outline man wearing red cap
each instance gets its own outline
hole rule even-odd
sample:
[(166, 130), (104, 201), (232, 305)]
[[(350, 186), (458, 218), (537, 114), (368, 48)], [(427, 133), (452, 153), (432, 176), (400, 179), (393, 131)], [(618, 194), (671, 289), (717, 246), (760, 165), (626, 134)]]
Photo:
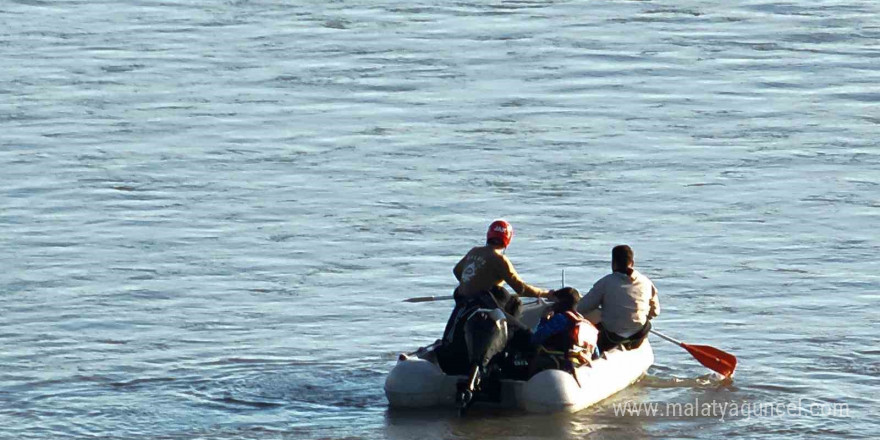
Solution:
[(459, 283), (456, 294), (464, 299), (468, 299), (481, 292), (485, 292), (500, 287), (505, 282), (521, 296), (532, 297), (546, 296), (549, 291), (529, 285), (522, 280), (507, 257), (504, 252), (511, 242), (513, 234), (513, 227), (506, 220), (496, 220), (489, 226), (486, 245), (472, 248), (456, 265), (453, 272)]
[(503, 286), (505, 282), (521, 296), (534, 297), (547, 296), (550, 291), (529, 285), (522, 280), (504, 253), (511, 241), (513, 234), (513, 227), (505, 220), (496, 220), (491, 224), (487, 233), (486, 245), (472, 248), (456, 265), (453, 272), (459, 283), (454, 294), (456, 304), (449, 319), (444, 332), (443, 345), (437, 349), (438, 360), (442, 369), (449, 374), (463, 374), (468, 365), (466, 346), (463, 340), (463, 327), (466, 315), (477, 308), (500, 308), (505, 312), (511, 335), (511, 345), (518, 349), (528, 349), (531, 334), (530, 330), (518, 321), (517, 316), (521, 302), (515, 297), (511, 296)]

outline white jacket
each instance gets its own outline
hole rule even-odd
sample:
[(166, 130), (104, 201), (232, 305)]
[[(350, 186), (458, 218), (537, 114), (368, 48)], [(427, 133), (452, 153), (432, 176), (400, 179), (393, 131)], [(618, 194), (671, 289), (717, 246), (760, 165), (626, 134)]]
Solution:
[(624, 337), (628, 337), (641, 330), (649, 319), (659, 315), (660, 308), (657, 290), (651, 280), (634, 269), (631, 275), (618, 272), (614, 272), (598, 280), (591, 289), (579, 302), (577, 306), (577, 311), (584, 315), (598, 308), (601, 309), (602, 324), (606, 330)]

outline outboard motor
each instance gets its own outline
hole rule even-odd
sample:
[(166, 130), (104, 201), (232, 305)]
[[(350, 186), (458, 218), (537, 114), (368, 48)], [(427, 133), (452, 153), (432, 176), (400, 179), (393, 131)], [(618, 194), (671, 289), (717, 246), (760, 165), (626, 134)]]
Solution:
[(507, 322), (504, 312), (497, 308), (491, 309), (481, 308), (472, 312), (467, 318), (464, 329), (470, 367), (468, 379), (464, 387), (459, 393), (459, 414), (464, 415), (473, 401), (474, 393), (480, 389), (482, 379), (487, 373), (487, 369), (491, 360), (505, 349), (508, 341), (508, 329)]

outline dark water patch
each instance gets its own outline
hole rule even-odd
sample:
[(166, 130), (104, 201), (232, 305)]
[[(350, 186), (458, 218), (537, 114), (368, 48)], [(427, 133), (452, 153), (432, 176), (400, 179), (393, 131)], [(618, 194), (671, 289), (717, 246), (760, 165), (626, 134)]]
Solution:
[(420, 88), (418, 86), (410, 85), (399, 84), (393, 85), (389, 84), (385, 85), (375, 84), (372, 85), (368, 84), (359, 84), (358, 89), (374, 92), (389, 92), (393, 93), (398, 92), (411, 92), (416, 91)]
[[(175, 295), (169, 292), (166, 292), (149, 289), (131, 289), (120, 292), (122, 299), (131, 301), (154, 300), (170, 300), (175, 298)], [(137, 280), (145, 280), (154, 279), (155, 277), (151, 275), (140, 277), (131, 277), (128, 279)]]
[(161, 271), (157, 269), (138, 267), (110, 267), (109, 270), (117, 271), (122, 272), (127, 272), (146, 273), (152, 275), (157, 275), (161, 273)]
[(36, 380), (32, 379), (25, 383), (21, 383), (15, 386), (7, 388), (7, 390), (17, 390), (21, 391), (37, 389), (46, 390), (50, 390), (48, 394), (42, 394), (40, 398), (52, 398), (51, 390), (58, 386), (82, 386), (90, 384), (107, 384), (112, 382), (113, 378), (105, 375), (98, 375), (76, 374), (75, 375), (50, 379), (40, 379)]
[(523, 33), (512, 33), (510, 34), (502, 34), (484, 35), (472, 37), (474, 41), (506, 41), (527, 40), (535, 37), (531, 34)]
[(781, 38), (785, 41), (801, 43), (811, 43), (815, 44), (836, 43), (849, 40), (855, 37), (854, 35), (850, 34), (821, 32), (813, 32), (815, 33), (797, 34), (791, 34)]
[(125, 345), (131, 342), (132, 341), (126, 340), (125, 340), (103, 339), (98, 339), (100, 340), (95, 340), (95, 342), (103, 344), (112, 345)]
[(717, 182), (712, 182), (708, 183), (698, 183), (686, 184), (683, 186), (688, 187), (696, 187), (717, 186), (725, 186), (725, 184)]
[(231, 332), (246, 332), (250, 330), (248, 327), (233, 322), (215, 321), (206, 321), (202, 322), (192, 322), (182, 323), (180, 326), (181, 328), (189, 331), (206, 332), (220, 331)]
[(812, 87), (805, 84), (801, 84), (785, 82), (774, 81), (772, 82), (761, 82), (757, 84), (759, 86), (763, 88), (777, 89), (784, 90), (804, 90), (809, 89)]
[[(0, 122), (24, 122), (37, 120), (42, 119), (32, 114), (20, 112), (15, 113), (0, 113)], [(1, 90), (0, 93), (4, 93)], [(27, 161), (21, 161), (25, 163)]]
[(53, 6), (56, 2), (50, 2), (39, 0), (12, 0), (13, 3), (29, 6), (42, 6), (46, 7)]
[(255, 364), (259, 366), (268, 366), (273, 365), (282, 366), (294, 366), (321, 365), (317, 362), (308, 362), (294, 361), (284, 358), (264, 358), (266, 357), (256, 358), (228, 357), (230, 358), (225, 358), (201, 362), (200, 365), (209, 366), (224, 366), (236, 364)]
[(696, 9), (690, 9), (668, 8), (657, 8), (655, 9), (650, 9), (643, 12), (645, 14), (654, 14), (677, 15), (687, 15), (697, 17), (703, 15), (703, 13)]
[(360, 367), (354, 363), (334, 368), (328, 368), (311, 373), (307, 380), (300, 381), (300, 389), (306, 392), (296, 396), (296, 401), (319, 402), (329, 402), (335, 406), (344, 406), (365, 407), (373, 403), (381, 402), (384, 395), (382, 386), (386, 371)]
[(851, 179), (846, 179), (847, 182), (868, 187), (875, 187), (880, 186), (880, 182), (874, 181), (863, 180)]
[(724, 46), (744, 47), (753, 50), (761, 52), (776, 51), (790, 51), (792, 48), (781, 45), (775, 42), (750, 42), (728, 41), (721, 44)]
[(384, 10), (388, 12), (404, 14), (414, 14), (419, 15), (430, 14), (440, 12), (444, 10), (441, 6), (421, 5), (411, 5), (413, 6), (395, 7), (384, 7)]
[(836, 94), (832, 94), (831, 96), (838, 99), (850, 101), (861, 102), (865, 102), (869, 103), (880, 102), (880, 93), (840, 93)]
[(340, 19), (335, 19), (333, 20), (329, 20), (324, 22), (322, 26), (326, 28), (333, 29), (343, 30), (349, 28), (351, 24), (349, 21)]
[(809, 274), (813, 272), (807, 269), (791, 268), (785, 268), (777, 267), (770, 270), (777, 272), (788, 273), (805, 274)]
[(767, 3), (761, 3), (745, 6), (745, 9), (779, 15), (802, 16), (814, 16), (818, 14), (817, 8), (805, 7), (792, 2), (769, 2)]
[(241, 370), (229, 377), (218, 377), (200, 384), (194, 384), (187, 393), (211, 405), (225, 405), (253, 407), (258, 409), (276, 407), (298, 408), (311, 412), (331, 408), (365, 408), (373, 405), (380, 399), (382, 374), (373, 371), (329, 366), (325, 364), (313, 364), (306, 369), (302, 366), (275, 367), (270, 371)]
[(108, 73), (121, 73), (130, 72), (141, 69), (146, 66), (142, 64), (132, 64), (128, 65), (101, 66), (101, 70)]
[(390, 133), (390, 130), (385, 128), (379, 127), (374, 127), (374, 128), (362, 131), (359, 134), (375, 136), (382, 136), (386, 135)]
[(657, 23), (662, 24), (666, 23), (671, 24), (680, 23), (684, 20), (689, 19), (693, 19), (697, 16), (689, 15), (685, 16), (680, 14), (670, 15), (667, 16), (663, 15), (636, 15), (624, 18), (614, 18), (606, 20), (610, 24), (621, 24), (625, 25), (630, 24), (653, 24)]
[(284, 406), (284, 402), (263, 401), (251, 399), (251, 400), (226, 396), (221, 398), (213, 398), (212, 400), (219, 403), (232, 405), (235, 406), (243, 406), (261, 409), (263, 408), (267, 408)]

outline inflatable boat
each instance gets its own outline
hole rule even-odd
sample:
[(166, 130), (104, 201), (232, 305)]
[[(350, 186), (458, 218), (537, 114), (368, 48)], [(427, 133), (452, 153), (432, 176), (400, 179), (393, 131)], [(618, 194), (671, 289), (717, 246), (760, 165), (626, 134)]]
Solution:
[[(531, 412), (545, 413), (558, 412), (576, 412), (605, 399), (639, 380), (653, 363), (654, 357), (650, 344), (646, 338), (639, 347), (631, 350), (612, 349), (590, 364), (575, 368), (573, 373), (554, 369), (539, 372), (527, 380), (500, 379), (496, 385), (492, 399), (477, 404), (508, 408), (517, 408)], [(447, 375), (440, 368), (434, 354), (435, 344), (421, 349), (409, 355), (401, 355), (396, 365), (385, 380), (385, 393), (391, 408), (422, 408), (438, 406), (455, 406), (460, 384), (467, 380), (466, 376)], [(550, 304), (540, 301), (524, 306), (522, 322), (533, 328), (548, 308)]]

